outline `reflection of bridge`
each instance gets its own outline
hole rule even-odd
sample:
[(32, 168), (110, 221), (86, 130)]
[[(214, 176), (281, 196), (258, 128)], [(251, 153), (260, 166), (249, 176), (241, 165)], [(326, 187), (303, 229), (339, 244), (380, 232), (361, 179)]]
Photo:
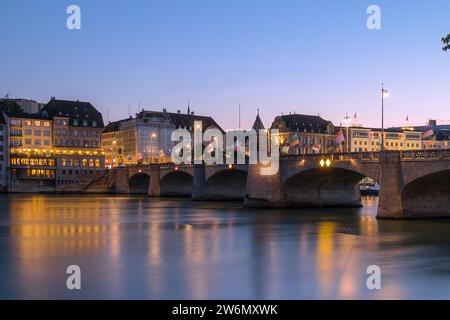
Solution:
[[(271, 176), (260, 176), (260, 165), (234, 165), (230, 168), (226, 165), (206, 165), (176, 166), (172, 164), (166, 164), (120, 168), (114, 170), (114, 190), (118, 193), (146, 193), (152, 196), (190, 196), (194, 200), (234, 200), (243, 199), (246, 207), (285, 207), (362, 206), (358, 183), (363, 177), (369, 177), (379, 182), (381, 186), (378, 213), (378, 217), (393, 218), (443, 216), (450, 215), (450, 149), (437, 151), (388, 151), (380, 153), (364, 153), (293, 156), (282, 157), (278, 173)], [(321, 166), (322, 159), (332, 159), (331, 167)]]

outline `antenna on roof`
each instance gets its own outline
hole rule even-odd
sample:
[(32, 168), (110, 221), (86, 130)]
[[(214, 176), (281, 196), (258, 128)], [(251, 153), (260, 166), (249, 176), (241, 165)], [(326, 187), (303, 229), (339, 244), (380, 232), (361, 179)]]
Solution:
[(238, 128), (241, 129), (241, 106), (239, 102), (238, 109)]
[(188, 106), (187, 113), (189, 116), (190, 112), (190, 102), (188, 98)]

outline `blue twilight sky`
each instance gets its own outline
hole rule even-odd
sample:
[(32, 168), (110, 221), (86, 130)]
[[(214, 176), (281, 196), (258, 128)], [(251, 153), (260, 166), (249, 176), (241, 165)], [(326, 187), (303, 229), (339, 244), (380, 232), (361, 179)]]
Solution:
[[(38, 1), (0, 0), (0, 96), (31, 98), (45, 103), (52, 95), (58, 98), (90, 101), (112, 120), (128, 117), (129, 104), (133, 114), (141, 107), (159, 110), (165, 107), (172, 111), (185, 110), (188, 99), (195, 113), (212, 115), (225, 128), (237, 128), (239, 102), (242, 107), (242, 127), (250, 127), (259, 107), (266, 126), (277, 114), (293, 112), (319, 115), (339, 125), (347, 111), (351, 115), (357, 112), (359, 122), (368, 126), (380, 126), (380, 84), (383, 80), (392, 94), (386, 103), (386, 125), (404, 125), (407, 114), (410, 124), (423, 123), (432, 118), (450, 121), (450, 53), (442, 52), (440, 38), (450, 32), (450, 0), (347, 0), (343, 1), (323, 0), (127, 0), (42, 0)], [(369, 31), (366, 26), (366, 8), (372, 4), (380, 5), (382, 14), (382, 30)], [(75, 3), (81, 7), (81, 30), (67, 30), (66, 25), (66, 7)]]

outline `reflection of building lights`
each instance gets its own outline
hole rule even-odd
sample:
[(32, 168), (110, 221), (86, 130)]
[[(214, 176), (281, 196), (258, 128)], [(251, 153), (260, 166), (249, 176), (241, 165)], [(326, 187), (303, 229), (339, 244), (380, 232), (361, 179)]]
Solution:
[(178, 166), (175, 166), (174, 170), (177, 171), (179, 170)]
[(232, 164), (229, 164), (227, 165), (228, 169), (232, 169), (233, 168)]
[(140, 169), (137, 171), (140, 173), (143, 171)]
[(331, 160), (329, 159), (328, 158), (325, 162), (326, 166), (329, 167), (330, 167), (331, 163)]

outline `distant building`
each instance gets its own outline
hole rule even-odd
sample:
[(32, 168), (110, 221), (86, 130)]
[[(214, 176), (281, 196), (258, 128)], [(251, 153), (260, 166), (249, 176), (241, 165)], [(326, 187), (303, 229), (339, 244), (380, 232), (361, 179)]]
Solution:
[[(382, 140), (382, 130), (379, 128), (370, 128), (353, 126), (348, 128), (344, 127), (338, 129), (338, 130), (342, 129), (344, 136), (348, 137), (339, 147), (340, 152), (363, 152), (380, 151)], [(422, 135), (420, 131), (410, 129), (392, 128), (388, 128), (384, 130), (384, 142), (386, 150), (417, 150), (422, 149), (422, 141), (421, 137)]]
[(319, 116), (296, 114), (291, 114), (287, 115), (277, 116), (271, 126), (271, 129), (279, 129), (278, 140), (283, 154), (300, 154), (323, 153), (330, 153), (336, 151), (336, 134), (334, 126), (331, 121), (325, 120)]
[(438, 125), (436, 120), (430, 120), (428, 125), (420, 126), (413, 126), (399, 129), (403, 129), (412, 130), (416, 131), (421, 132), (422, 136), (422, 148), (434, 150), (439, 149), (450, 149), (450, 142), (449, 144), (450, 136), (450, 124)]
[(223, 132), (219, 125), (210, 117), (195, 115), (188, 106), (188, 113), (184, 114), (179, 111), (176, 113), (168, 112), (164, 108), (162, 112), (143, 110), (133, 118), (132, 117), (118, 121), (112, 122), (107, 125), (102, 135), (102, 148), (105, 153), (106, 164), (109, 166), (115, 166), (135, 164), (141, 163), (145, 164), (170, 161), (171, 153), (173, 147), (176, 143), (171, 141), (171, 135), (174, 129), (182, 128), (193, 132), (194, 125), (194, 121), (202, 121), (203, 131), (208, 128), (212, 127), (220, 129)]
[(7, 183), (8, 181), (7, 177), (8, 173), (7, 172), (9, 155), (8, 134), (8, 129), (7, 122), (3, 113), (0, 110), (0, 191), (7, 191)]
[(14, 192), (69, 191), (79, 191), (98, 178), (104, 171), (104, 156), (101, 150), (101, 133), (104, 128), (102, 116), (91, 104), (86, 102), (58, 100), (53, 99), (37, 113), (4, 112), (8, 126), (10, 151), (9, 162), (9, 190)]

